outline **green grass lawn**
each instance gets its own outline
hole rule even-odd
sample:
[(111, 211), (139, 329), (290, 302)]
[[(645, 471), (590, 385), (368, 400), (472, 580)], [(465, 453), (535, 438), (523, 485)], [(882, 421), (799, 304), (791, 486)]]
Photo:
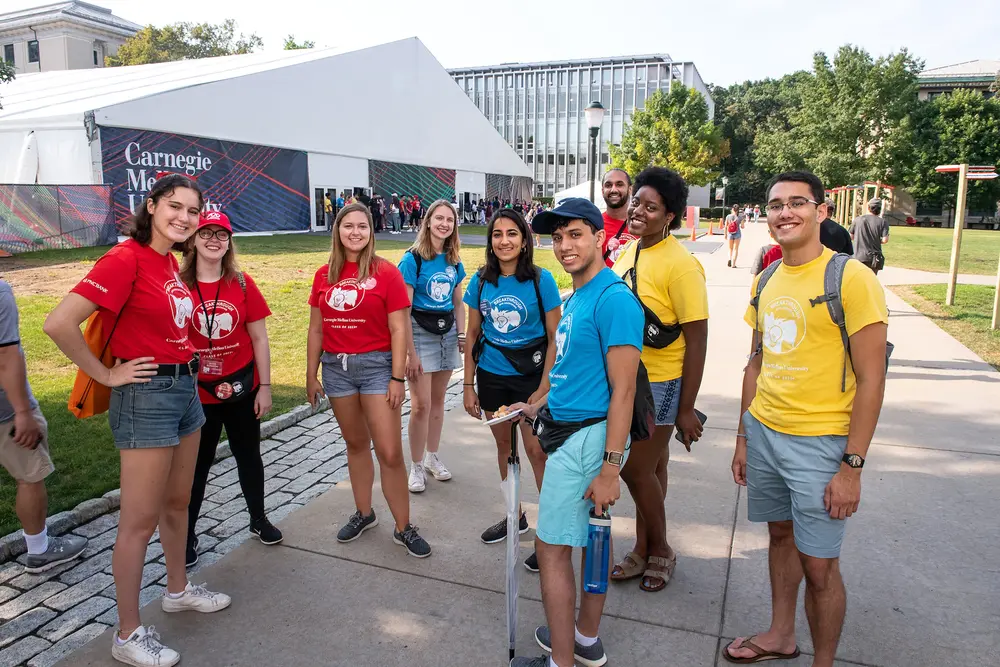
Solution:
[[(884, 249), (887, 265), (891, 266), (937, 272), (949, 272), (953, 229), (893, 227), (890, 231), (890, 240)], [(959, 268), (960, 273), (984, 275), (996, 275), (1000, 256), (1000, 232), (988, 230), (975, 230), (963, 229)]]
[[(118, 487), (119, 463), (105, 415), (78, 421), (68, 412), (66, 404), (76, 370), (42, 331), (43, 320), (61, 298), (57, 294), (18, 297), (22, 338), (27, 357), (29, 380), (49, 423), (51, 452), (57, 470), (47, 479), (50, 515)], [(268, 323), (272, 362), (273, 417), (305, 402), (304, 383), (307, 325), (309, 317), (307, 300), (313, 274), (328, 258), (329, 238), (321, 235), (280, 235), (237, 238), (240, 264), (255, 279), (273, 312)], [(108, 248), (90, 248), (65, 251), (44, 251), (17, 257), (16, 267), (42, 267), (72, 263), (61, 271), (82, 275)], [(15, 484), (0, 468), (0, 536), (20, 528), (14, 512)], [(561, 289), (572, 285), (549, 250), (535, 250), (536, 263), (552, 271)], [(465, 246), (461, 256), (470, 274), (484, 261), (484, 247)], [(404, 243), (379, 241), (379, 255), (398, 263), (408, 246)], [(6, 272), (11, 265), (0, 263), (0, 272)]]
[(890, 287), (893, 291), (990, 364), (1000, 371), (1000, 330), (990, 330), (995, 290), (991, 286), (971, 285), (957, 285), (955, 306), (945, 306), (946, 284)]

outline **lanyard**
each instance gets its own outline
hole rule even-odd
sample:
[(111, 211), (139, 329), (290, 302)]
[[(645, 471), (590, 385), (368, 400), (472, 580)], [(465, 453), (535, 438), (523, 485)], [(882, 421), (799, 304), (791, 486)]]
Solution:
[(195, 287), (202, 305), (202, 308), (207, 318), (207, 325), (209, 349), (211, 351), (213, 346), (212, 339), (212, 335), (214, 331), (214, 324), (217, 312), (217, 307), (221, 291), (222, 277), (220, 275), (211, 316), (209, 315), (205, 300), (200, 290), (199, 281), (195, 279)]

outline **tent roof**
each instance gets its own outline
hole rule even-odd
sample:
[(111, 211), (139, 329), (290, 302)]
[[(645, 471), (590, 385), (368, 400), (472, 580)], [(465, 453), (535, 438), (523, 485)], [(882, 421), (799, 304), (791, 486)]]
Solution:
[(58, 119), (69, 118), (81, 123), (86, 112), (94, 112), (97, 124), (169, 132), (326, 153), (506, 175), (528, 176), (532, 173), (417, 37), (355, 50), (325, 48), (260, 53), (135, 66), (63, 71), (21, 76), (0, 87), (0, 130), (35, 124), (41, 127)]
[[(553, 204), (558, 205), (562, 200), (573, 197), (579, 197), (589, 199), (590, 193), (590, 181), (586, 180), (572, 187), (555, 193), (553, 197)], [(606, 209), (606, 205), (601, 194), (601, 187), (600, 183), (595, 183), (595, 204), (603, 213)]]

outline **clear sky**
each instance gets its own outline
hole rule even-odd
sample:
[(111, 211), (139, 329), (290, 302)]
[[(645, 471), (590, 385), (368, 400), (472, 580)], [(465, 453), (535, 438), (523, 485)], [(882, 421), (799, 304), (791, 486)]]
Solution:
[[(485, 0), (369, 0), (358, 3), (320, 0), (88, 0), (136, 23), (160, 25), (180, 21), (217, 22), (234, 17), (242, 31), (259, 33), (268, 49), (280, 48), (285, 35), (314, 40), (318, 46), (357, 47), (413, 36), (419, 37), (446, 67), (666, 52), (676, 60), (694, 61), (705, 82), (724, 85), (745, 80), (772, 77), (810, 67), (815, 50), (831, 52), (844, 43), (858, 44), (877, 56), (906, 47), (932, 67), (981, 58), (1000, 59), (1000, 0), (676, 0), (637, 0), (621, 3), (593, 0)], [(0, 0), (4, 10), (44, 4), (47, 0)]]

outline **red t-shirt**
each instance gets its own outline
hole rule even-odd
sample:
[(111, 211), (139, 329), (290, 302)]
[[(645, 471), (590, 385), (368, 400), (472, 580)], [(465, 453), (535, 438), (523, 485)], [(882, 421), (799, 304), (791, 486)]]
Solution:
[(391, 351), (391, 337), (388, 325), (388, 314), (409, 307), (410, 302), (402, 276), (398, 268), (388, 261), (376, 259), (369, 277), (360, 285), (356, 279), (358, 268), (356, 263), (346, 263), (336, 284), (330, 285), (327, 279), (328, 265), (322, 266), (315, 274), (309, 301), (310, 306), (319, 308), (322, 317), (323, 341), (322, 349), (326, 352), (356, 354), (378, 351)]
[[(611, 267), (629, 242), (637, 238), (629, 233), (626, 225), (628, 221), (620, 221), (609, 216), (606, 210), (603, 214), (604, 223), (605, 239), (602, 249), (602, 253), (607, 254), (606, 265)], [(614, 237), (618, 234), (617, 238)]]
[(194, 304), (190, 292), (178, 276), (178, 264), (172, 252), (162, 255), (148, 246), (143, 246), (132, 238), (114, 247), (101, 257), (87, 275), (72, 291), (95, 303), (100, 309), (105, 331), (110, 332), (119, 313), (120, 317), (110, 344), (113, 357), (129, 360), (149, 355), (159, 364), (186, 363), (191, 360), (195, 349), (188, 337), (188, 326)]
[(780, 245), (775, 245), (766, 251), (762, 259), (762, 269), (777, 261), (781, 260), (783, 255)]
[[(197, 288), (191, 290), (195, 306), (189, 328), (189, 335), (201, 358), (200, 380), (213, 381), (232, 374), (246, 367), (254, 358), (254, 350), (246, 324), (262, 320), (272, 314), (259, 288), (245, 272), (246, 294), (236, 278), (212, 282), (198, 282)], [(199, 392), (202, 403), (217, 403), (221, 402), (209, 392), (199, 386)], [(259, 375), (255, 367), (252, 390), (259, 384)], [(208, 337), (210, 323), (212, 331), (211, 342)]]

